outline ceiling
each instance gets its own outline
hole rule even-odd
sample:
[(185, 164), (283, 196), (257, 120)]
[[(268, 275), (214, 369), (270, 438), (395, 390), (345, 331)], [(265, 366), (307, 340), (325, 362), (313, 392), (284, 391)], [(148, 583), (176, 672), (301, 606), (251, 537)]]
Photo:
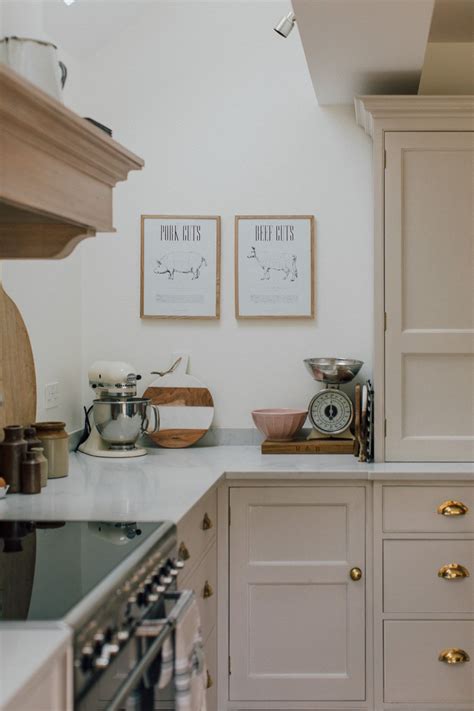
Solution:
[(432, 20), (429, 38), (429, 42), (443, 42), (447, 43), (468, 42), (474, 42), (474, 0), (436, 0)]
[(292, 0), (297, 23), (316, 95), (320, 105), (331, 104), (352, 103), (354, 96), (360, 94), (417, 94), (434, 6), (434, 0)]

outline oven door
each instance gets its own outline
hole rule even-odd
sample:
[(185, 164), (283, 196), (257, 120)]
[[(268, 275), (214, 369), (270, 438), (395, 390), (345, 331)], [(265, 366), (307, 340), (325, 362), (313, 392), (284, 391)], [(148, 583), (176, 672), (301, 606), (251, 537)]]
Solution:
[(166, 615), (157, 619), (145, 618), (135, 630), (129, 642), (113, 663), (76, 707), (77, 711), (153, 711), (157, 709), (171, 711), (175, 710), (173, 680), (164, 690), (157, 690), (161, 671), (161, 659), (163, 646), (173, 633), (177, 623), (193, 599), (193, 591), (187, 591), (165, 593), (161, 602), (170, 610)]

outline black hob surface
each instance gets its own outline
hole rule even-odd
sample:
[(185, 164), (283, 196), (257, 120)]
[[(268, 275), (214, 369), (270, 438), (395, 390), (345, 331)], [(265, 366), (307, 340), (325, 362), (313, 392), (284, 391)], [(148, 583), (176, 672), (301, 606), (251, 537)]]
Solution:
[(160, 527), (161, 523), (67, 522), (0, 521), (0, 620), (60, 620), (133, 551)]

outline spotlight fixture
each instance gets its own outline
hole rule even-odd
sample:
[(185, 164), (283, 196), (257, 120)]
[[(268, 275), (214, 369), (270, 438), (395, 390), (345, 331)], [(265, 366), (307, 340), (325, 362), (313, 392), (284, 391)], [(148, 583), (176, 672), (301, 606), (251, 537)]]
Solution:
[(72, 5), (73, 4), (75, 0), (63, 0), (64, 3), (68, 6)]
[(295, 13), (291, 11), (280, 20), (278, 24), (274, 27), (274, 31), (286, 39), (293, 29), (296, 21)]

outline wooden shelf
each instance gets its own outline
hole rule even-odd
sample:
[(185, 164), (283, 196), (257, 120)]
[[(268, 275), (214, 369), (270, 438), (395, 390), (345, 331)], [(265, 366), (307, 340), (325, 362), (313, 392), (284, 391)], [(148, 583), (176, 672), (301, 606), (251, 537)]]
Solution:
[(123, 147), (102, 131), (85, 120), (5, 66), (0, 66), (0, 259), (33, 258), (62, 258), (68, 255), (82, 239), (92, 236), (99, 232), (114, 232), (112, 213), (112, 191), (117, 182), (126, 180), (130, 170), (140, 170), (144, 164), (143, 160)]

